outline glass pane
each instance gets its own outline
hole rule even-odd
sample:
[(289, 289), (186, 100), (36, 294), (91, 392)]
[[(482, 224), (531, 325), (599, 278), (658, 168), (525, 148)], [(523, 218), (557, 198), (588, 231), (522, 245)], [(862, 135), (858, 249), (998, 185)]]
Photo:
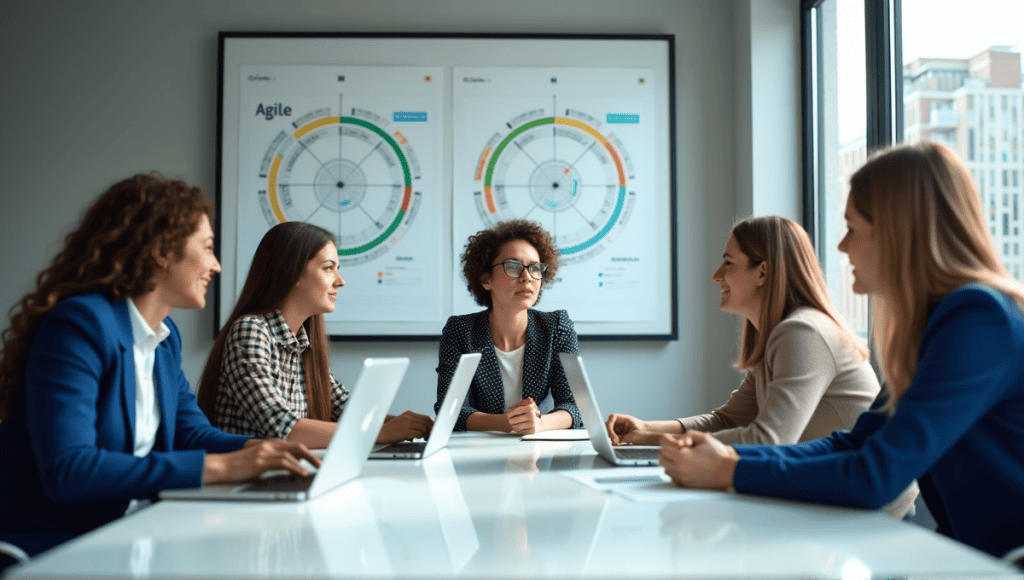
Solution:
[(867, 296), (853, 294), (851, 268), (845, 254), (837, 250), (838, 243), (845, 234), (844, 212), (849, 186), (849, 177), (866, 159), (866, 92), (864, 0), (825, 0), (814, 11), (817, 52), (816, 78), (818, 143), (817, 178), (818, 220), (820, 227), (818, 235), (821, 246), (818, 250), (831, 294), (841, 312), (857, 332), (866, 337), (869, 330), (869, 310)]
[(1024, 92), (1022, 88), (1021, 48), (1024, 44), (1024, 3), (1019, 0), (974, 0), (968, 4), (950, 0), (902, 0), (902, 30), (904, 65), (904, 134), (906, 143), (927, 140), (944, 143), (952, 148), (965, 160), (976, 180), (997, 250), (1011, 275), (1024, 282), (1024, 256), (1019, 249), (1024, 243), (1024, 227), (1021, 220), (1024, 185)]

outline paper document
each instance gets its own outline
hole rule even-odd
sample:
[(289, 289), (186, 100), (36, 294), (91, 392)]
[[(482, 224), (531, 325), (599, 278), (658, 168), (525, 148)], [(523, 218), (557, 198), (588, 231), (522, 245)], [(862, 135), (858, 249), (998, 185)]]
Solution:
[(589, 440), (588, 430), (584, 429), (561, 429), (557, 430), (552, 430), (535, 433), (522, 436), (520, 440), (527, 441), (564, 441)]
[(708, 499), (709, 494), (716, 493), (700, 490), (684, 489), (673, 484), (660, 465), (650, 467), (623, 467), (604, 469), (567, 471), (560, 472), (565, 476), (599, 491), (615, 493), (638, 503), (688, 501)]

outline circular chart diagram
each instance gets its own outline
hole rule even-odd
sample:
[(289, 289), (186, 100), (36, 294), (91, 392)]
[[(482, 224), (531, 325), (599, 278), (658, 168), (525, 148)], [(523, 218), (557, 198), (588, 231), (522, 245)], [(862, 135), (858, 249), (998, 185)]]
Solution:
[(633, 209), (635, 195), (628, 187), (633, 175), (632, 162), (623, 144), (612, 134), (604, 135), (597, 129), (598, 121), (582, 112), (567, 110), (564, 116), (544, 116), (542, 112), (526, 113), (507, 123), (508, 131), (495, 134), (487, 143), (477, 163), (475, 179), (482, 186), (474, 195), (477, 211), (482, 221), (489, 226), (504, 220), (522, 218), (539, 222), (551, 233), (565, 263), (573, 263), (585, 260), (601, 252), (622, 231)]
[(350, 265), (368, 262), (382, 255), (398, 243), (413, 221), (420, 205), (421, 193), (414, 190), (413, 182), (419, 175), (419, 165), (406, 137), (400, 131), (386, 132), (387, 121), (367, 110), (352, 109), (350, 115), (332, 116), (329, 110), (313, 111), (292, 123), (293, 130), (280, 132), (268, 148), (260, 166), (260, 183), (266, 186), (258, 191), (264, 215), (272, 226), (287, 221), (304, 221), (323, 227), (336, 235), (340, 265)]

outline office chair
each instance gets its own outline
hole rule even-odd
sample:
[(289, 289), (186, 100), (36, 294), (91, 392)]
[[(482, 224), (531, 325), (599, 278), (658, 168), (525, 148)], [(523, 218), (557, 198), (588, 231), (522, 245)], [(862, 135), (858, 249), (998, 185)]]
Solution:
[(1008, 552), (1004, 555), (1002, 559), (1022, 570), (1024, 570), (1024, 546), (1021, 546)]
[(29, 557), (27, 553), (16, 545), (6, 542), (0, 540), (0, 573), (16, 565), (25, 563), (29, 561)]

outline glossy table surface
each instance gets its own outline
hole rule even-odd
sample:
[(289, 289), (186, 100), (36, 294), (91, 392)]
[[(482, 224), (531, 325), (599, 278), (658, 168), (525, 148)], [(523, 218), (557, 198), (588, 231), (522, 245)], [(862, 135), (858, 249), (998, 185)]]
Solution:
[(681, 490), (673, 501), (635, 502), (619, 494), (600, 491), (563, 475), (567, 470), (615, 469), (596, 456), (588, 441), (524, 442), (514, 436), (490, 434), (455, 435), (447, 448), (423, 461), (372, 460), (355, 480), (315, 500), (299, 503), (163, 501), (79, 538), (12, 571), (11, 578), (95, 577), (100, 578), (244, 578), (273, 576), (323, 578), (749, 578), (838, 578), (844, 580), (895, 577), (1016, 577), (1016, 573), (1000, 561), (917, 526), (878, 513), (724, 493)]

